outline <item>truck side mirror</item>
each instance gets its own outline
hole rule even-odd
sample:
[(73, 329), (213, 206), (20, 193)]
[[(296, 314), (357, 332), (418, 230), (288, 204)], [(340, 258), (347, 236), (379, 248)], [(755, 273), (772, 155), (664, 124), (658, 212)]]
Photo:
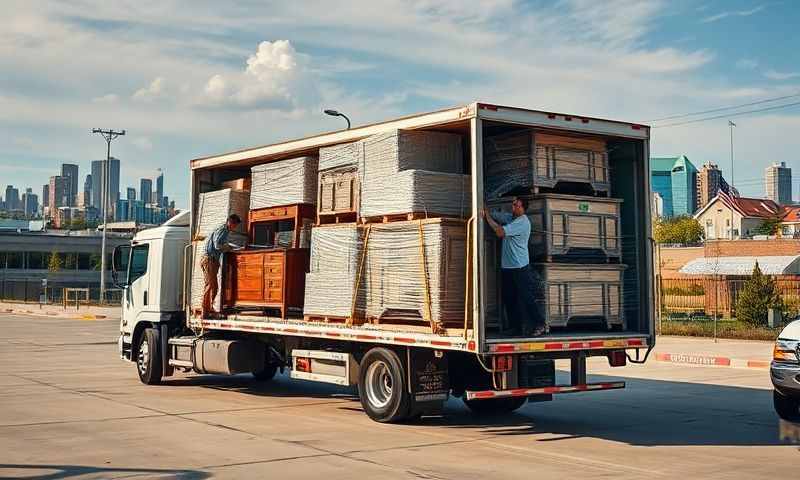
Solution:
[[(112, 259), (112, 279), (116, 287), (123, 288), (127, 285), (127, 274), (131, 248), (131, 245), (121, 245), (114, 248)], [(122, 281), (118, 280), (120, 276), (123, 280)]]

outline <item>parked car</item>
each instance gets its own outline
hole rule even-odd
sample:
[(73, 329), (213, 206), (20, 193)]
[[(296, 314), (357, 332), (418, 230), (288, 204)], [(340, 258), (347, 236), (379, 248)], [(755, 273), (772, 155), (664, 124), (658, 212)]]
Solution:
[(800, 421), (800, 320), (794, 320), (783, 329), (775, 343), (773, 357), (770, 370), (771, 379), (774, 386), (773, 399), (776, 413), (785, 420)]

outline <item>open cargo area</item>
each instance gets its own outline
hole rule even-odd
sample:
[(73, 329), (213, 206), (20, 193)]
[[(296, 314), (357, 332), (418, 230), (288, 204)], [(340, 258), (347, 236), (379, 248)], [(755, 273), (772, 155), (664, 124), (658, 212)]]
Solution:
[[(555, 340), (639, 339), (652, 344), (652, 267), (650, 262), (647, 128), (634, 125), (473, 103), (469, 106), (193, 161), (193, 238), (197, 244), (232, 211), (245, 218), (246, 249), (226, 255), (222, 265), (220, 294), (215, 302), (229, 318), (213, 324), (238, 329), (237, 322), (265, 322), (291, 329), (305, 325), (331, 329), (365, 329), (460, 339), (474, 351), (488, 351), (511, 344), (533, 347)], [(501, 279), (501, 242), (480, 216), (480, 210), (508, 211), (512, 198), (525, 198), (531, 227), (529, 250), (532, 268), (542, 285), (539, 298), (550, 333), (531, 339), (512, 330), (518, 319), (509, 317)], [(197, 310), (199, 248), (195, 245), (191, 287), (193, 322), (202, 323)], [(204, 212), (212, 200), (221, 204), (213, 217)]]

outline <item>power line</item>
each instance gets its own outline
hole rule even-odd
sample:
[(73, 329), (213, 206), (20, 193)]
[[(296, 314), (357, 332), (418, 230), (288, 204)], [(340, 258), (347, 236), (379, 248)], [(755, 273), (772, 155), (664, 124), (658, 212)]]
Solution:
[(653, 126), (650, 128), (663, 128), (683, 125), (702, 122), (724, 118), (729, 118), (742, 115), (782, 109), (800, 105), (800, 102), (795, 102), (786, 104), (762, 108), (739, 112), (735, 112), (714, 116), (680, 122), (671, 123), (663, 125)]
[(753, 102), (733, 106), (723, 107), (708, 110), (669, 116), (645, 121), (642, 123), (649, 123), (688, 117), (723, 111), (730, 110), (772, 102), (800, 96), (800, 92), (796, 94), (774, 97)]

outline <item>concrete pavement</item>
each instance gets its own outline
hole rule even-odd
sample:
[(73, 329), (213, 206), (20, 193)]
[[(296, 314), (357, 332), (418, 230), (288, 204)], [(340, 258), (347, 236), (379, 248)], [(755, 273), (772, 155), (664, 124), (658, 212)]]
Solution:
[(43, 478), (319, 478), (332, 479), (375, 478), (483, 479), (492, 478), (560, 478), (579, 475), (583, 478), (794, 478), (800, 453), (797, 447), (780, 444), (777, 416), (772, 412), (770, 383), (766, 372), (649, 362), (645, 365), (611, 369), (602, 358), (589, 362), (590, 380), (621, 379), (629, 383), (625, 390), (557, 396), (553, 402), (527, 405), (518, 413), (495, 419), (474, 418), (456, 398), (449, 401), (442, 417), (424, 419), (409, 425), (380, 425), (364, 416), (353, 389), (293, 381), (283, 376), (263, 385), (247, 377), (179, 375), (161, 386), (150, 387), (139, 384), (133, 365), (120, 361), (116, 352), (117, 321), (80, 322), (70, 319), (0, 315), (0, 365), (0, 477), (39, 476)]

